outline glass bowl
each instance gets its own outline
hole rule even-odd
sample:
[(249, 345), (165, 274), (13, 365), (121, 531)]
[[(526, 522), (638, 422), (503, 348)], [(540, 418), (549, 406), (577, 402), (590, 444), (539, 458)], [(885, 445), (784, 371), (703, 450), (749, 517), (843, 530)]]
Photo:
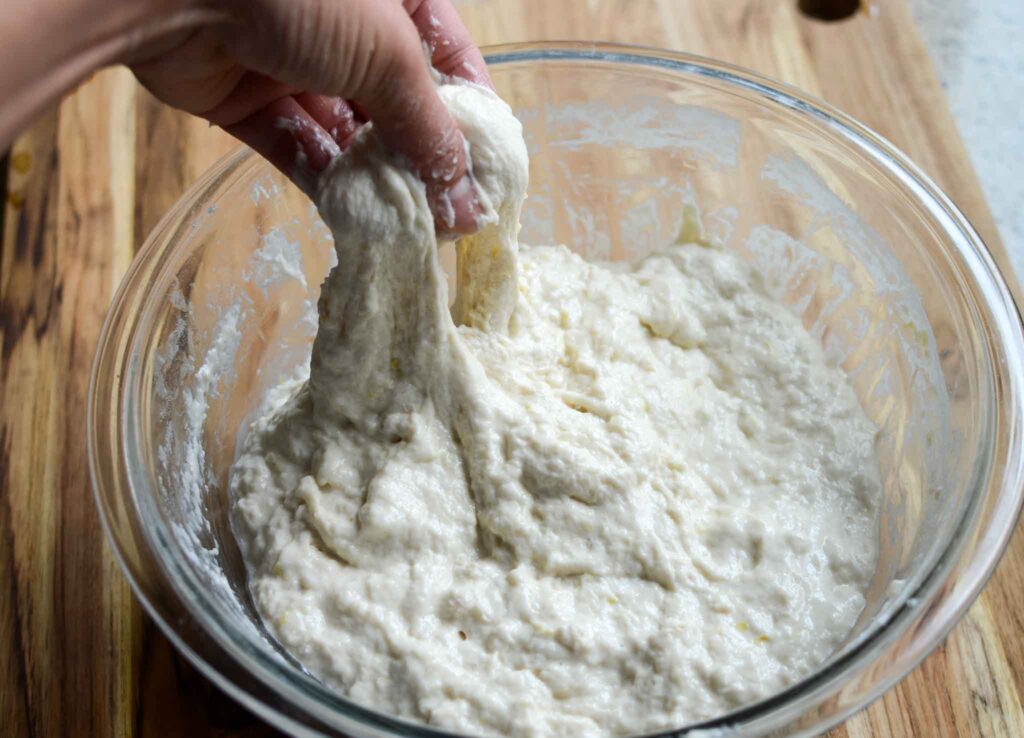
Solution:
[[(644, 48), (572, 43), (497, 46), (486, 50), (495, 85), (523, 122), (532, 162), (522, 236), (525, 243), (567, 243), (595, 259), (634, 259), (681, 237), (716, 243), (758, 266), (776, 293), (845, 368), (869, 416), (877, 423), (884, 493), (879, 532), (882, 553), (864, 612), (847, 641), (823, 667), (783, 692), (701, 725), (680, 726), (676, 733), (730, 726), (729, 735), (817, 734), (873, 700), (916, 665), (950, 630), (980, 591), (1015, 527), (1022, 491), (1021, 423), (1024, 340), (1016, 308), (984, 245), (961, 213), (918, 169), (877, 135), (817, 100), (746, 71), (694, 56)], [(382, 715), (346, 700), (305, 672), (267, 637), (247, 592), (244, 568), (230, 528), (225, 480), (237, 448), (273, 386), (308, 365), (318, 291), (333, 256), (329, 235), (308, 200), (254, 154), (241, 149), (211, 169), (167, 215), (146, 242), (114, 298), (100, 341), (91, 379), (87, 421), (91, 474), (104, 526), (137, 596), (174, 644), (218, 685), (268, 721), (297, 735), (440, 736), (446, 733)]]

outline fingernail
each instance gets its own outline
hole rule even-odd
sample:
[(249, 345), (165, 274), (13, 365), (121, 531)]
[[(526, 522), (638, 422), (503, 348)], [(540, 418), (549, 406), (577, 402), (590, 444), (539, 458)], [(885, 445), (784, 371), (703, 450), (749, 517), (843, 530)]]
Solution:
[(445, 191), (440, 194), (435, 212), (439, 230), (449, 231), (459, 234), (469, 234), (479, 229), (479, 218), (481, 210), (471, 178), (467, 173)]
[(470, 175), (466, 174), (450, 189), (449, 195), (455, 215), (454, 227), (457, 232), (467, 234), (479, 230), (480, 225), (479, 221), (482, 211), (477, 196), (475, 187)]

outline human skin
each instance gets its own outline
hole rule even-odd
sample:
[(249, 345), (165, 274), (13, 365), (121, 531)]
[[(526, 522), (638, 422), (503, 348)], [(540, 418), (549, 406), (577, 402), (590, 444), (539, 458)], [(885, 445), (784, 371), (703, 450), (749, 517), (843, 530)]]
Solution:
[[(438, 227), (463, 232), (473, 230), (477, 206), (468, 175), (462, 136), (437, 94), (424, 53), (426, 47), (438, 71), (490, 85), (483, 60), (449, 0), (9, 0), (0, 24), (0, 150), (45, 107), (96, 69), (124, 62), (159, 100), (216, 123), (267, 158), (309, 193), (315, 188), (317, 176), (347, 144), (359, 126), (369, 119), (389, 147), (403, 154), (424, 181), (438, 217)], [(440, 204), (447, 197), (453, 209)]]

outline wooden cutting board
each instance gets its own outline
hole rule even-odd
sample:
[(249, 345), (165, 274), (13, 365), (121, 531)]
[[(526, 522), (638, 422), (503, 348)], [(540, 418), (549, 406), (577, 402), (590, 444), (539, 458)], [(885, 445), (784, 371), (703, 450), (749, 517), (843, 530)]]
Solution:
[[(135, 250), (160, 217), (199, 174), (235, 144), (204, 123), (161, 107), (122, 69), (99, 73), (37, 122), (14, 145), (9, 164), (0, 269), (0, 735), (260, 736), (276, 734), (213, 688), (171, 648), (134, 601), (103, 538), (89, 489), (83, 422), (88, 369), (108, 301)], [(928, 59), (903, 0), (878, 0), (848, 19), (828, 24), (802, 16), (795, 0), (478, 0), (462, 3), (463, 15), (481, 44), (540, 39), (596, 39), (640, 43), (695, 52), (749, 67), (812, 92), (863, 121), (904, 150), (948, 192), (970, 218), (1007, 274), (1010, 266)], [(943, 646), (885, 697), (830, 734), (836, 736), (1024, 736), (1024, 632), (1024, 537), (1017, 535), (988, 588)]]

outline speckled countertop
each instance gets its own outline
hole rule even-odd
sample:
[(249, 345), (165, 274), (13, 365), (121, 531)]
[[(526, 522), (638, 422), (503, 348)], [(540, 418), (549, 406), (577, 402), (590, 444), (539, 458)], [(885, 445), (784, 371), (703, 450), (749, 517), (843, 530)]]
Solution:
[(1018, 277), (1024, 280), (1024, 2), (1020, 0), (908, 0), (920, 32), (930, 52), (963, 140), (972, 160)]

